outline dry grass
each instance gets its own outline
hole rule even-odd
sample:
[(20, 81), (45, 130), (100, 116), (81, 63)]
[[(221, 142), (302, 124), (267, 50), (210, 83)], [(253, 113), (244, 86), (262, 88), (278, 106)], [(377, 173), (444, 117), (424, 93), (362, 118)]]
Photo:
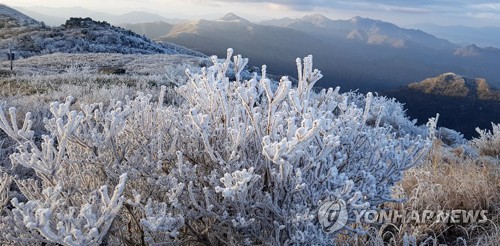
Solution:
[(422, 165), (411, 169), (406, 172), (404, 178), (395, 188), (395, 197), (408, 199), (403, 203), (386, 204), (385, 208), (403, 211), (416, 211), (430, 210), (434, 211), (441, 210), (487, 210), (488, 221), (481, 223), (459, 224), (434, 223), (422, 224), (386, 224), (381, 226), (365, 225), (366, 235), (362, 236), (340, 238), (340, 242), (347, 245), (432, 245), (436, 246), (445, 245), (484, 245), (495, 246), (500, 244), (500, 159), (486, 158), (474, 158), (464, 155), (464, 151), (460, 149), (452, 149), (437, 141), (434, 145), (427, 158)]
[(442, 223), (411, 225), (393, 225), (392, 230), (382, 229), (378, 233), (391, 232), (395, 241), (401, 243), (405, 234), (416, 238), (416, 242), (425, 242), (430, 245), (446, 244), (451, 245), (498, 245), (500, 238), (500, 160), (480, 161), (463, 155), (463, 151), (459, 149), (453, 150), (444, 146), (440, 143), (436, 142), (428, 158), (423, 165), (407, 171), (404, 178), (398, 186), (399, 190), (395, 192), (397, 196), (409, 198), (404, 204), (389, 204), (392, 208), (400, 210), (416, 210), (420, 211), (427, 210), (487, 210), (488, 221), (484, 223), (451, 225)]
[(0, 97), (7, 97), (25, 95), (42, 94), (46, 92), (46, 89), (39, 87), (35, 86), (31, 83), (24, 83), (21, 81), (11, 78), (1, 78), (0, 76)]
[(500, 164), (492, 162), (483, 162), (479, 163), (470, 158), (456, 155), (461, 151), (454, 152), (444, 148), (440, 144), (435, 144), (426, 163), (407, 172), (404, 179), (400, 185), (404, 192), (404, 195), (410, 199), (404, 204), (404, 208), (422, 209), (479, 209), (496, 210), (500, 209)]

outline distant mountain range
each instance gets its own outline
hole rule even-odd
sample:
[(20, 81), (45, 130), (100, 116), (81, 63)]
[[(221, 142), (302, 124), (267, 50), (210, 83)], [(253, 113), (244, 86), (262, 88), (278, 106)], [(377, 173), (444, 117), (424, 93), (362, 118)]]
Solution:
[(433, 78), (428, 78), (420, 82), (412, 83), (405, 87), (389, 91), (384, 92), (383, 95), (394, 97), (399, 101), (404, 103), (410, 117), (418, 119), (420, 123), (426, 122), (429, 117), (433, 117), (438, 113), (440, 114), (439, 125), (456, 130), (464, 134), (468, 138), (477, 136), (476, 127), (483, 129), (491, 128), (491, 122), (497, 123), (500, 122), (500, 90), (492, 89), (485, 79), (479, 78), (473, 79), (452, 73), (446, 73)]
[(428, 23), (424, 23), (420, 24), (411, 25), (412, 28), (417, 28), (425, 31), (432, 34), (446, 39), (458, 44), (463, 45), (469, 45), (474, 44), (483, 47), (500, 47), (500, 27), (472, 27), (460, 25), (461, 26), (442, 26)]
[(95, 21), (89, 18), (72, 18), (63, 25), (58, 27), (49, 27), (15, 10), (0, 4), (0, 50), (12, 49), (12, 51), (16, 53), (16, 57), (27, 57), (35, 55), (54, 53), (58, 52), (71, 53), (82, 53), (91, 52), (95, 53), (154, 54), (185, 54), (199, 56), (205, 56), (202, 54), (188, 49), (181, 46), (170, 43), (164, 43), (160, 44), (123, 28), (114, 27), (106, 22)]
[[(182, 43), (182, 45), (207, 54), (215, 54), (221, 57), (225, 57), (227, 48), (230, 47), (234, 48), (236, 52), (246, 57), (250, 58), (251, 65), (258, 66), (264, 64), (268, 64), (268, 72), (280, 75), (288, 74), (293, 76), (296, 72), (295, 58), (299, 57), (303, 57), (309, 54), (317, 54), (322, 50), (318, 49), (325, 46), (322, 41), (310, 36), (305, 35), (299, 31), (279, 27), (258, 25), (233, 15), (227, 15), (222, 18), (213, 21), (205, 20), (195, 20), (174, 25), (168, 35), (154, 39), (161, 42)], [(328, 64), (320, 62), (316, 59), (317, 65), (321, 64), (320, 68), (325, 68)]]
[(295, 76), (295, 58), (313, 54), (316, 67), (322, 71), (326, 77), (317, 84), (321, 87), (330, 87), (340, 85), (342, 89), (346, 90), (379, 91), (406, 85), (410, 81), (418, 81), (431, 76), (436, 76), (446, 71), (452, 71), (472, 77), (484, 77), (495, 87), (500, 87), (500, 54), (500, 50), (493, 48), (483, 48), (473, 45), (463, 47), (419, 30), (401, 28), (391, 23), (360, 17), (355, 17), (349, 20), (333, 20), (318, 14), (295, 19), (287, 18), (254, 23), (233, 14), (229, 14), (216, 20), (193, 20), (175, 24), (158, 22), (127, 25), (125, 27), (159, 41), (172, 42), (204, 53), (225, 56), (227, 47), (232, 47), (237, 52), (250, 59), (251, 65), (258, 66), (266, 63), (271, 73)]
[(286, 27), (302, 31), (313, 36), (318, 37), (327, 42), (337, 39), (343, 39), (376, 45), (387, 45), (396, 48), (401, 48), (408, 47), (412, 45), (418, 45), (434, 49), (452, 49), (458, 47), (446, 40), (437, 38), (434, 36), (419, 30), (401, 28), (391, 23), (361, 17), (357, 16), (349, 20), (332, 20), (320, 14), (314, 14), (298, 19), (292, 19), (288, 18), (282, 19), (276, 19), (262, 22), (259, 24)]
[[(95, 20), (104, 20), (113, 25), (120, 25), (145, 23), (154, 22), (181, 23), (184, 19), (172, 18), (168, 18), (158, 14), (142, 11), (135, 11), (123, 14), (111, 14), (99, 11), (96, 11), (80, 7), (47, 7), (38, 6), (34, 7), (13, 7), (17, 10), (33, 18), (52, 26), (58, 26), (62, 24), (71, 17), (89, 17)], [(450, 26), (443, 26), (432, 23), (420, 23), (407, 26), (409, 28), (422, 30), (422, 31), (447, 40), (453, 43), (464, 46), (474, 44), (483, 47), (500, 47), (500, 27), (473, 27), (460, 25)], [(268, 24), (280, 26), (287, 26), (296, 20), (289, 18), (285, 18), (267, 21), (263, 21), (258, 24)], [(352, 37), (359, 37), (363, 33), (354, 32)], [(156, 36), (147, 36), (151, 38), (156, 38)]]

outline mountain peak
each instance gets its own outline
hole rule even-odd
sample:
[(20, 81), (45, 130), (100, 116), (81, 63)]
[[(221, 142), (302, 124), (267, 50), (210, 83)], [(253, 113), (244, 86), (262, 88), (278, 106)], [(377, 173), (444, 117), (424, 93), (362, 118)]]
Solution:
[(315, 13), (315, 14), (303, 16), (302, 20), (310, 22), (315, 24), (319, 24), (328, 21), (330, 21), (330, 19), (319, 13)]
[(464, 46), (466, 47), (457, 48), (454, 53), (454, 55), (458, 56), (467, 57), (479, 56), (480, 55), (484, 52), (483, 51), (481, 48), (474, 44), (470, 44), (472, 45)]
[(354, 16), (356, 17), (352, 17), (350, 21), (353, 23), (359, 23), (359, 22), (371, 20), (371, 19), (366, 18), (359, 16)]
[(388, 22), (383, 21), (375, 19), (367, 18), (359, 16), (354, 16), (356, 17), (351, 18), (350, 22), (359, 26), (368, 26), (375, 25), (388, 28), (400, 28), (395, 25), (395, 24)]
[(458, 74), (452, 72), (448, 72), (443, 74), (442, 74), (434, 78), (436, 83), (444, 84), (449, 85), (454, 83), (458, 81), (461, 82), (463, 81), (465, 86), (469, 86), (473, 83), (466, 83), (469, 82), (474, 79), (470, 79)]
[(449, 80), (449, 79), (456, 78), (463, 78), (463, 76), (452, 72), (446, 72), (448, 73), (444, 73), (438, 76), (438, 77), (442, 77)]
[(469, 93), (473, 88), (475, 83), (471, 83), (471, 79), (468, 79), (454, 73), (448, 72), (450, 73), (445, 73), (433, 78), (428, 78), (420, 82), (410, 84), (409, 88), (414, 90), (428, 94), (434, 94), (446, 96), (461, 97), (467, 97)]
[(231, 12), (227, 14), (223, 16), (224, 17), (218, 19), (218, 20), (223, 21), (234, 21), (245, 22), (249, 22), (249, 21)]

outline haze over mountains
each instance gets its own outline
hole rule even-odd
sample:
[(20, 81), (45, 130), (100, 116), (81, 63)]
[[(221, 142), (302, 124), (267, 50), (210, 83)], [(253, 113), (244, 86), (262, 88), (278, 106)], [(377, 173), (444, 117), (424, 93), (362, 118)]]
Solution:
[[(228, 14), (216, 20), (195, 20), (174, 24), (156, 22), (124, 26), (159, 41), (172, 42), (208, 54), (224, 56), (228, 46), (250, 59), (251, 64), (257, 66), (267, 63), (270, 73), (296, 75), (294, 59), (313, 53), (315, 64), (326, 76), (317, 86), (328, 87), (340, 85), (342, 89), (381, 90), (405, 85), (410, 81), (417, 81), (451, 71), (471, 77), (484, 77), (495, 87), (500, 87), (500, 70), (496, 68), (500, 61), (500, 50), (493, 48), (483, 48), (473, 45), (463, 47), (419, 30), (402, 28), (387, 22), (359, 17), (355, 17), (349, 20), (332, 20), (318, 14), (295, 19), (287, 18), (253, 23), (234, 14)], [(160, 35), (163, 28), (164, 34)]]
[(424, 30), (429, 33), (449, 40), (455, 43), (462, 45), (469, 45), (474, 44), (482, 47), (486, 47), (490, 46), (495, 47), (500, 47), (500, 27), (473, 27), (460, 25), (456, 26), (443, 26), (430, 23), (423, 23), (421, 24), (416, 24), (409, 26), (412, 28), (416, 28)]

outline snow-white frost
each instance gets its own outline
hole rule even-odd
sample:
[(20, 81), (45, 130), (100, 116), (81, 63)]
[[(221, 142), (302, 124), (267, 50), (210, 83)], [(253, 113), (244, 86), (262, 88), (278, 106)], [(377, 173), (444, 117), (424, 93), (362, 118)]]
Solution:
[(239, 199), (242, 195), (247, 193), (249, 188), (251, 188), (251, 184), (257, 181), (260, 177), (259, 175), (253, 175), (253, 167), (248, 170), (244, 169), (240, 171), (236, 171), (230, 174), (228, 173), (224, 174), (224, 177), (220, 178), (220, 181), (223, 183), (224, 187), (216, 186), (214, 190), (218, 193), (221, 193), (224, 198), (229, 198), (234, 200)]
[(496, 124), (492, 123), (492, 131), (486, 130), (482, 130), (476, 127), (476, 131), (480, 134), (478, 138), (475, 138), (471, 141), (473, 148), (477, 149), (477, 150), (480, 155), (492, 158), (493, 162), (496, 158), (496, 162), (500, 163), (500, 124)]
[[(127, 174), (123, 174), (111, 198), (108, 196), (106, 185), (101, 187), (100, 199), (93, 195), (88, 196), (94, 202), (81, 205), (79, 213), (77, 214), (78, 207), (68, 206), (68, 202), (71, 198), (65, 198), (60, 185), (54, 187), (50, 187), (43, 190), (43, 200), (31, 200), (26, 203), (18, 202), (17, 198), (12, 199), (12, 203), (15, 207), (12, 211), (15, 220), (23, 221), (26, 227), (31, 230), (35, 230), (47, 240), (63, 245), (90, 245), (101, 244), (116, 216), (120, 212), (124, 199), (123, 192), (127, 178)], [(55, 229), (51, 224), (55, 220), (56, 225)]]
[[(164, 105), (166, 87), (162, 87), (157, 101), (150, 95), (138, 94), (135, 98), (80, 106), (77, 110), (69, 97), (64, 103), (51, 103), (51, 116), (44, 121), (46, 133), (37, 138), (31, 130), (31, 119), (28, 113), (21, 129), (17, 126), (15, 110), (9, 110), (10, 119), (0, 110), (0, 129), (17, 142), (17, 152), (11, 155), (11, 163), (35, 170), (35, 177), (15, 180), (24, 196), (10, 200), (14, 209), (6, 209), (0, 224), (0, 243), (17, 243), (50, 242), (68, 245), (104, 243), (115, 244), (186, 244), (194, 242), (208, 244), (302, 244), (325, 245), (335, 243), (336, 234), (325, 234), (317, 219), (317, 211), (324, 202), (337, 199), (346, 201), (350, 221), (342, 233), (363, 233), (352, 224), (355, 218), (353, 210), (359, 208), (373, 208), (392, 200), (392, 188), (402, 177), (404, 171), (418, 163), (430, 145), (427, 133), (433, 135), (435, 123), (429, 124), (430, 128), (418, 127), (406, 118), (400, 104), (371, 94), (341, 93), (339, 88), (312, 92), (314, 85), (322, 77), (321, 72), (313, 68), (312, 56), (297, 60), (298, 83), (295, 88), (286, 76), (276, 83), (267, 77), (265, 65), (260, 75), (241, 76), (248, 61), (229, 49), (226, 59), (211, 58), (215, 65), (203, 69), (200, 73), (187, 72), (189, 81), (175, 90), (184, 98), (175, 104)], [(107, 185), (117, 186), (112, 196), (108, 195)]]

